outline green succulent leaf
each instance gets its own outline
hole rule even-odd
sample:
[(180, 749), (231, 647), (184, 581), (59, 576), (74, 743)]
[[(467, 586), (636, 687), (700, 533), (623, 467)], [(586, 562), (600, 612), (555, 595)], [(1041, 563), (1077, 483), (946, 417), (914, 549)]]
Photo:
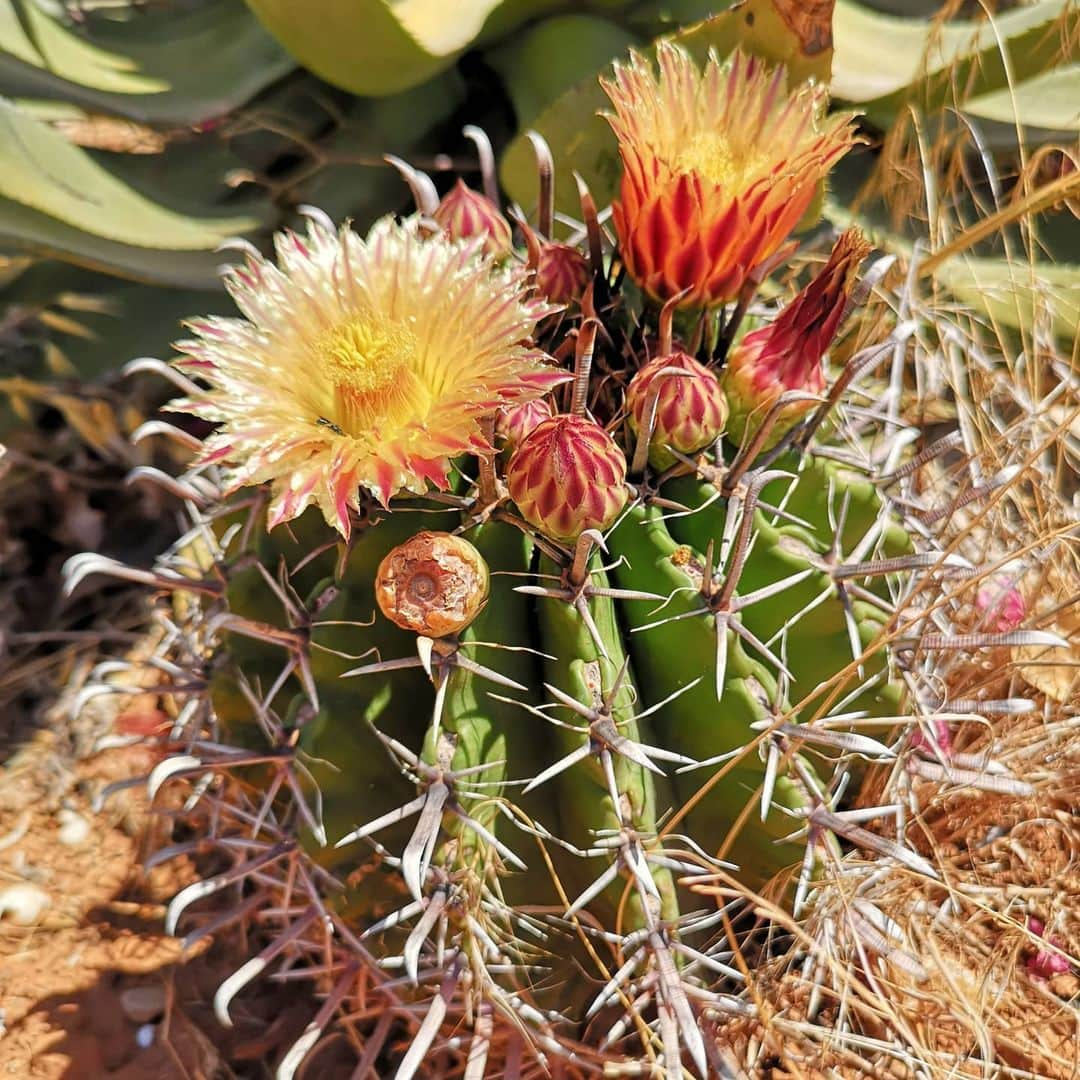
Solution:
[[(858, 104), (873, 124), (887, 129), (900, 109), (911, 102), (927, 113), (945, 108), (962, 99), (965, 111), (976, 117), (1012, 123), (1015, 114), (1023, 124), (1041, 128), (1076, 131), (1080, 120), (1080, 65), (1070, 64), (1067, 42), (1074, 39), (1080, 24), (1080, 10), (1068, 0), (1041, 0), (977, 22), (961, 20), (942, 23), (879, 13), (853, 0), (837, 0), (834, 22), (835, 53), (831, 86), (835, 97)], [(1027, 80), (1034, 80), (1034, 87), (1026, 89)]]
[(296, 66), (239, 0), (224, 0), (163, 8), (126, 21), (99, 19), (93, 21), (93, 39), (68, 27), (37, 4), (26, 0), (0, 0), (0, 83), (9, 95), (63, 100), (149, 122), (191, 123), (226, 114)]
[(574, 14), (553, 17), (523, 31), (486, 54), (486, 59), (502, 78), (513, 103), (518, 125), (523, 127), (531, 123), (547, 105), (578, 83), (599, 71), (614, 57), (622, 55), (639, 41), (636, 36), (612, 21), (590, 15)]
[(550, 0), (465, 0), (450, 4), (433, 0), (315, 0), (247, 0), (250, 7), (266, 27), (294, 57), (320, 77), (359, 96), (379, 96), (395, 93), (418, 85), (446, 68), (481, 35), (491, 36), (557, 6)]
[(55, 131), (7, 102), (0, 101), (0, 239), (7, 247), (55, 257), (132, 278), (191, 287), (209, 287), (216, 281), (216, 268), (222, 259), (213, 252), (225, 239), (253, 229), (261, 223), (255, 217), (195, 217), (178, 212), (138, 192)]

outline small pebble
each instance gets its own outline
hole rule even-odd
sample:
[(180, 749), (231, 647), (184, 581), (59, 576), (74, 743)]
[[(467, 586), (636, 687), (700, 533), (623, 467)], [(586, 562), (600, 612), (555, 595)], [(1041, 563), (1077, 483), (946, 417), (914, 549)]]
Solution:
[(153, 1045), (157, 1026), (151, 1023), (147, 1023), (142, 1025), (137, 1029), (135, 1038), (137, 1044), (140, 1049), (146, 1049)]
[(13, 922), (19, 925), (31, 925), (37, 922), (40, 916), (51, 903), (51, 899), (45, 891), (30, 883), (16, 883), (0, 890), (0, 918), (10, 915)]
[(165, 1010), (166, 999), (165, 988), (161, 984), (130, 987), (120, 994), (121, 1007), (127, 1019), (135, 1023), (146, 1023), (159, 1018)]
[(56, 815), (60, 825), (58, 839), (62, 844), (73, 847), (79, 846), (84, 843), (91, 831), (91, 826), (88, 820), (74, 811), (65, 808), (59, 810)]

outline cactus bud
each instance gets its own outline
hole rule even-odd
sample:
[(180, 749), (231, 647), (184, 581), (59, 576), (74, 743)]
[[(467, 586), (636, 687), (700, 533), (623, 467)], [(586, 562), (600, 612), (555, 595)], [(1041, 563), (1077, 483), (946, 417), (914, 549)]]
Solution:
[(512, 244), (512, 235), (510, 226), (497, 207), (483, 195), (470, 189), (459, 179), (453, 189), (445, 195), (434, 212), (433, 217), (453, 239), (465, 239), (480, 236), (485, 237), (485, 250), (493, 257), (502, 257), (510, 252)]
[[(684, 352), (678, 351), (668, 356), (657, 357), (647, 363), (634, 375), (627, 390), (626, 404), (632, 429), (638, 434), (648, 423), (652, 397), (656, 394), (656, 408), (648, 460), (657, 470), (669, 467), (677, 459), (664, 447), (669, 446), (684, 454), (691, 454), (712, 442), (723, 432), (728, 412), (727, 402), (714, 373)], [(685, 376), (660, 374), (670, 368), (690, 373)]]
[(430, 637), (442, 637), (456, 633), (468, 626), (484, 606), (488, 595), (489, 575), (486, 563), (473, 545), (461, 537), (445, 533), (423, 531), (391, 550), (382, 561), (376, 574), (376, 600), (383, 614), (401, 628)]
[(540, 398), (519, 405), (505, 406), (499, 410), (497, 414), (495, 431), (497, 443), (511, 450), (516, 449), (521, 443), (538, 425), (552, 416), (551, 407), (545, 399)]
[[(826, 385), (820, 361), (839, 329), (859, 264), (871, 249), (858, 230), (851, 229), (839, 238), (824, 268), (771, 323), (746, 335), (730, 354), (721, 380), (730, 407), (729, 434), (734, 441), (745, 442), (754, 435), (772, 405), (785, 391), (800, 390), (819, 395)], [(764, 448), (772, 446), (815, 405), (810, 401), (798, 401), (784, 407)]]
[(536, 283), (539, 293), (553, 303), (564, 304), (579, 300), (589, 282), (590, 274), (587, 261), (580, 251), (568, 245), (548, 242), (541, 247), (536, 273)]
[(508, 464), (506, 476), (509, 492), (524, 518), (544, 534), (556, 540), (571, 543), (586, 529), (605, 529), (613, 523), (626, 502), (626, 462), (622, 452), (608, 433), (595, 423), (577, 415), (560, 415), (543, 422), (520, 444)]

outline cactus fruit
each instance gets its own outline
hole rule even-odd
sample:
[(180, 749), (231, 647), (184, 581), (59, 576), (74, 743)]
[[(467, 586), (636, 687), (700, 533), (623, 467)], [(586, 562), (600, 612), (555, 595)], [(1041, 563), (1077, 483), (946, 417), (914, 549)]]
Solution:
[[(843, 288), (808, 288), (799, 302), (809, 324), (827, 326), (814, 359), (816, 406), (789, 412), (791, 386), (770, 398), (754, 432), (725, 442), (725, 351), (737, 328), (680, 346), (671, 339), (675, 307), (705, 328), (784, 245), (825, 171), (853, 141), (845, 118), (819, 121), (820, 89), (792, 91), (745, 57), (699, 71), (677, 46), (662, 46), (660, 85), (638, 57), (611, 84), (626, 171), (613, 251), (585, 194), (581, 260), (589, 275), (579, 306), (560, 314), (532, 291), (537, 236), (503, 266), (482, 250), (499, 228), (460, 240), (460, 217), (378, 222), (365, 240), (313, 213), (305, 235), (279, 238), (277, 267), (254, 252), (225, 278), (245, 318), (198, 322), (179, 362), (187, 409), (219, 424), (184, 484), (195, 525), (145, 580), (182, 598), (165, 611), (167, 649), (179, 708), (169, 744), (182, 750), (153, 780), (206, 773), (191, 800), (214, 800), (210, 839), (234, 853), (235, 867), (173, 903), (172, 925), (196, 898), (249, 881), (241, 909), (265, 908), (278, 935), (218, 993), (219, 1016), (256, 971), (284, 953), (321, 982), (326, 1002), (278, 1071), (289, 1077), (339, 1011), (363, 1059), (356, 1075), (584, 1075), (626, 1068), (668, 1077), (729, 1075), (719, 1024), (755, 1010), (748, 970), (778, 945), (754, 920), (782, 929), (827, 886), (848, 846), (867, 848), (914, 873), (935, 875), (924, 857), (864, 826), (849, 785), (867, 763), (930, 750), (935, 718), (919, 672), (931, 651), (1052, 644), (1052, 635), (1018, 628), (1023, 601), (980, 600), (990, 623), (955, 636), (940, 597), (979, 572), (948, 549), (909, 494), (908, 481), (956, 441), (923, 444), (907, 422), (870, 416), (852, 390), (903, 343), (903, 328), (823, 372), (819, 356), (837, 332), (863, 241), (843, 238)], [(753, 115), (679, 110), (678, 94), (712, 102), (723, 83), (756, 102)], [(624, 269), (663, 311), (618, 289)], [(686, 161), (663, 155), (686, 135)], [(539, 218), (551, 220), (548, 182)]]

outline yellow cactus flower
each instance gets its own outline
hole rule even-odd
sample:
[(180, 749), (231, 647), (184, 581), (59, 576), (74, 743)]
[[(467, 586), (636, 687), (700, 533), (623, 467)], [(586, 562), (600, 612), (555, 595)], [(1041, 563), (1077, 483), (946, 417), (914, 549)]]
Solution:
[(723, 65), (711, 54), (702, 72), (682, 47), (662, 42), (657, 49), (659, 76), (642, 56), (632, 53), (629, 64), (616, 66), (613, 79), (602, 83), (616, 110), (608, 119), (618, 139), (623, 168), (620, 199), (612, 208), (622, 258), (631, 277), (650, 295), (663, 302), (685, 291), (680, 307), (710, 307), (736, 298), (750, 274), (777, 252), (812, 203), (819, 182), (856, 139), (848, 113), (825, 117), (826, 89), (808, 84), (786, 93), (784, 69), (768, 70), (760, 59), (736, 53)]
[(447, 487), (450, 460), (461, 453), (490, 451), (479, 421), (504, 406), (539, 398), (568, 377), (529, 341), (538, 320), (558, 309), (529, 295), (525, 268), (497, 266), (483, 251), (484, 237), (461, 241), (427, 233), (418, 219), (378, 221), (366, 239), (313, 211), (305, 236), (286, 231), (276, 238), (277, 266), (250, 249), (245, 265), (229, 268), (224, 282), (245, 318), (205, 318), (188, 324), (196, 336), (176, 346), (184, 355), (175, 364), (209, 384), (209, 391), (173, 405), (220, 425), (206, 441), (202, 461), (223, 464), (230, 489), (271, 482), (270, 526), (295, 518), (310, 505), (319, 505), (328, 523), (348, 538), (351, 510), (358, 510), (361, 488), (372, 492), (384, 504), (398, 492)]

